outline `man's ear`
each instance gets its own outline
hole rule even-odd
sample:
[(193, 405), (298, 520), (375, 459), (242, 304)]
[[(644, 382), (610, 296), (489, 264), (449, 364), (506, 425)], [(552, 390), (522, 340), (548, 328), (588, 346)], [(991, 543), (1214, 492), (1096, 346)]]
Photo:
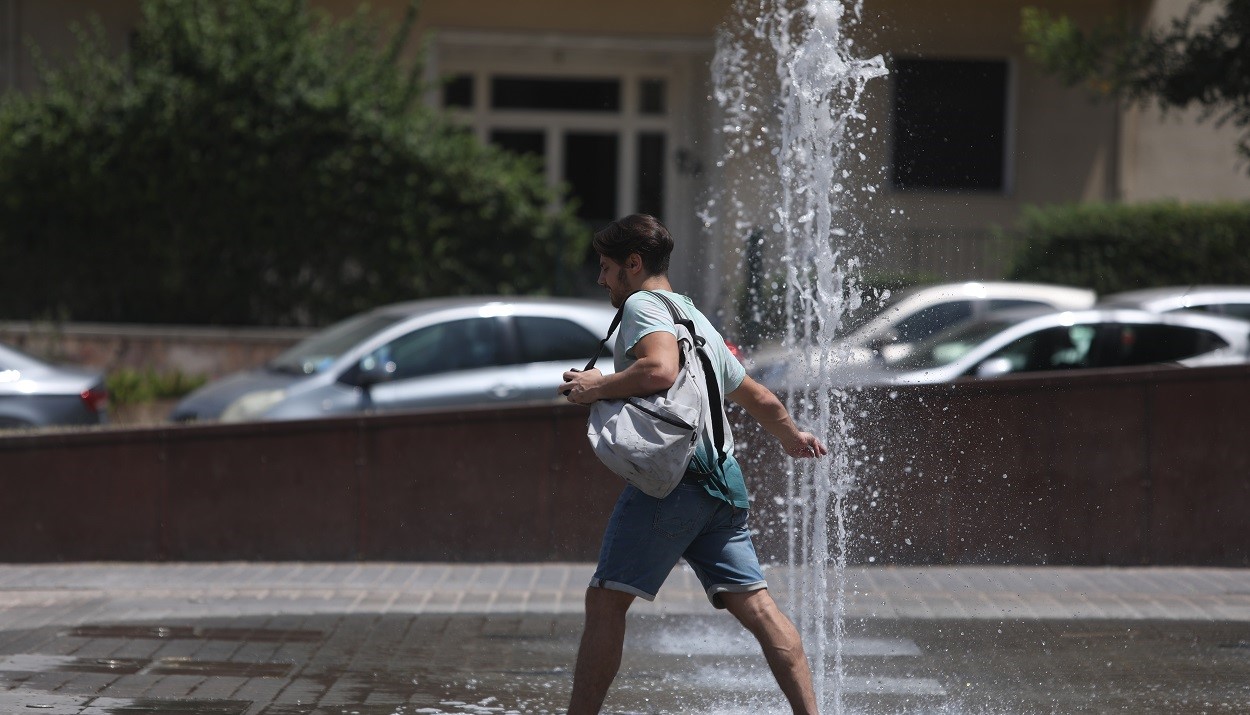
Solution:
[(626, 258), (625, 265), (626, 270), (632, 273), (641, 270), (643, 266), (643, 263), (640, 254), (636, 253), (632, 253)]

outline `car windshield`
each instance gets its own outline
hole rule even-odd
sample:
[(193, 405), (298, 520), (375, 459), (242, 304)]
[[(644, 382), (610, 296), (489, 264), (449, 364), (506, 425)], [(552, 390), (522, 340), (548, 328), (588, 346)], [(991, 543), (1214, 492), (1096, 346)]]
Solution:
[(888, 369), (902, 371), (931, 369), (947, 365), (962, 357), (994, 335), (1015, 324), (1014, 321), (996, 319), (964, 323), (954, 326), (916, 344), (915, 348), (893, 361), (885, 364)]
[(298, 375), (310, 375), (324, 370), (344, 353), (370, 336), (387, 328), (403, 319), (405, 315), (392, 313), (366, 313), (340, 322), (307, 338), (267, 363), (267, 368), (272, 371)]

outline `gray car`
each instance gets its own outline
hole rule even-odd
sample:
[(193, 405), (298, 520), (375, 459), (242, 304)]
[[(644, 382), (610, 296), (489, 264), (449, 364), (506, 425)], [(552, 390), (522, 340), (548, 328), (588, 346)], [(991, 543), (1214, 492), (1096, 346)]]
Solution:
[[(316, 333), (258, 369), (231, 375), (200, 388), (178, 403), (169, 417), (176, 421), (209, 420), (233, 421), (316, 418), (364, 411), (507, 404), (558, 399), (555, 390), (565, 370), (582, 367), (596, 351), (616, 311), (607, 302), (570, 299), (502, 297), (476, 297), (421, 300), (384, 306), (350, 318)], [(611, 351), (605, 347), (597, 367), (611, 372)]]
[(63, 425), (91, 425), (107, 422), (108, 392), (101, 373), (71, 367), (53, 366), (5, 345), (0, 345), (0, 429), (6, 429)]

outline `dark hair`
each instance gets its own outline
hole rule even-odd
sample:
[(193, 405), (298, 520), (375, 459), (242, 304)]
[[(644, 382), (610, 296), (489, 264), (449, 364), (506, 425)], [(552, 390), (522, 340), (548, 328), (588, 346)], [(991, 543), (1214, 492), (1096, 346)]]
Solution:
[(648, 275), (667, 275), (670, 257), (674, 243), (667, 229), (658, 219), (646, 214), (633, 214), (617, 220), (595, 233), (593, 240), (594, 250), (599, 254), (622, 264), (633, 252), (639, 254)]

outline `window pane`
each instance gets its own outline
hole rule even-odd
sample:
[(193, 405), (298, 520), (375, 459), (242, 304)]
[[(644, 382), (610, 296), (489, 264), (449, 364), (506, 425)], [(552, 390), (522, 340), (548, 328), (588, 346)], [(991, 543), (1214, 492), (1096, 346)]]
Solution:
[(472, 75), (458, 75), (449, 79), (443, 86), (443, 107), (471, 108), (473, 104), (473, 88), (474, 84)]
[(1217, 335), (1205, 330), (1166, 325), (1108, 325), (1105, 335), (1106, 342), (1099, 356), (1099, 363), (1108, 366), (1126, 366), (1143, 365), (1180, 360), (1208, 352), (1228, 345)]
[(651, 115), (662, 115), (666, 113), (666, 81), (661, 79), (645, 79), (640, 81), (640, 113)]
[(490, 133), (490, 142), (518, 155), (536, 157), (540, 160), (545, 160), (546, 148), (546, 137), (544, 132), (496, 130)]
[(564, 180), (570, 185), (570, 198), (578, 201), (577, 216), (597, 228), (617, 218), (616, 196), (617, 192), (618, 154), (618, 137), (614, 134), (582, 133), (570, 133), (565, 136), (564, 155)]
[(1007, 63), (1000, 61), (954, 61), (898, 60), (895, 70), (894, 124), (892, 179), (897, 188), (1004, 189), (1005, 141), (1007, 106)]
[(971, 301), (954, 301), (927, 307), (893, 325), (899, 342), (908, 343), (919, 341), (972, 316), (973, 309)]
[(566, 79), (526, 78), (522, 77), (493, 77), (491, 88), (491, 106), (496, 109), (546, 110), (571, 111), (614, 112), (621, 111), (620, 80)]
[(415, 331), (395, 340), (374, 352), (367, 360), (394, 364), (393, 379), (402, 379), (491, 366), (501, 364), (505, 358), (499, 337), (497, 320), (493, 318), (475, 318), (431, 326)]
[(570, 361), (584, 363), (599, 352), (600, 337), (595, 336), (579, 325), (565, 319), (537, 317), (516, 317), (515, 322), (521, 348), (522, 361), (529, 362)]
[(989, 301), (988, 306), (989, 311), (1006, 310), (1017, 308), (1037, 308), (1050, 307), (1049, 304), (1038, 301), (1019, 299), (994, 299)]
[(641, 133), (638, 138), (638, 159), (637, 194), (638, 212), (652, 215), (663, 219), (663, 209), (665, 156), (665, 136), (660, 133)]

